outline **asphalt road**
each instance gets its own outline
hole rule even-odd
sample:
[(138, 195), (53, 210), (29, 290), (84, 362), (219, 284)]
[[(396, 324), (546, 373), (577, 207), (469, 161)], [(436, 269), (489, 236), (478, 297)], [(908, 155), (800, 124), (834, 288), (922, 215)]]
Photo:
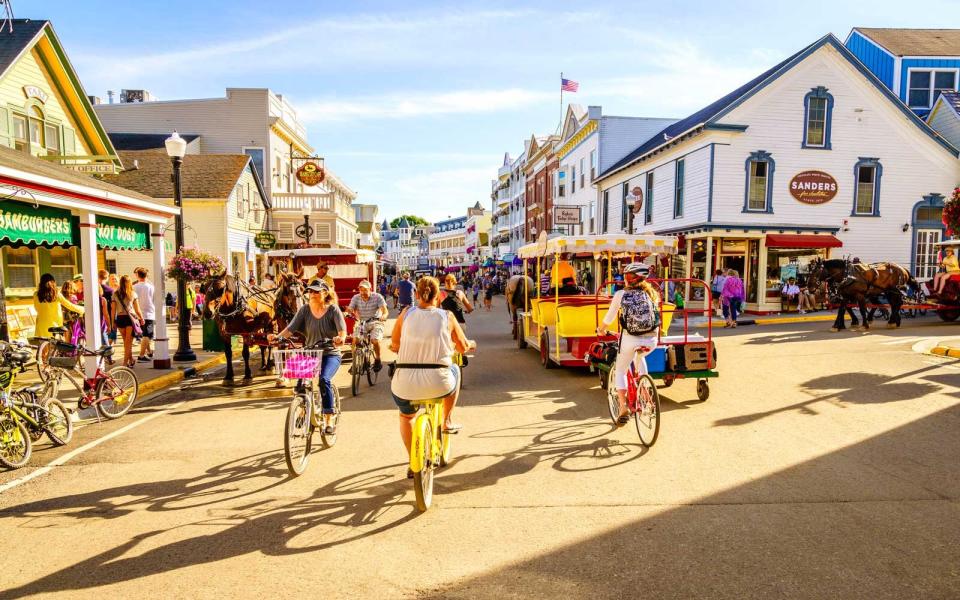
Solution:
[(338, 446), (314, 454), (306, 475), (290, 480), (282, 456), (282, 433), (288, 392), (262, 382), (249, 389), (222, 389), (215, 379), (191, 383), (135, 409), (121, 421), (85, 426), (67, 449), (37, 448), (32, 467), (0, 476), (0, 531), (8, 547), (0, 577), (0, 597), (164, 598), (306, 597), (323, 598), (957, 598), (960, 592), (960, 362), (917, 353), (912, 346), (933, 336), (960, 336), (960, 327), (926, 320), (895, 331), (828, 333), (828, 322), (717, 332), (720, 371), (708, 402), (697, 402), (694, 383), (683, 380), (662, 391), (664, 412), (660, 440), (644, 452), (633, 428), (614, 429), (595, 376), (571, 370), (543, 370), (534, 351), (514, 349), (500, 297), (495, 312), (473, 315), (469, 332), (481, 345), (465, 374), (466, 387), (456, 419), (466, 427), (454, 440), (452, 465), (438, 474), (433, 509), (418, 515), (386, 378), (350, 399), (345, 369), (339, 374), (345, 409)]

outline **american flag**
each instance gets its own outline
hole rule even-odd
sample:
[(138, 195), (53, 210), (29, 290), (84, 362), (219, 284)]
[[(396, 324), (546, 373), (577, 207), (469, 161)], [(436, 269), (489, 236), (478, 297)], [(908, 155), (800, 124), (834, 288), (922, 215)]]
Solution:
[(579, 87), (579, 83), (570, 79), (562, 78), (561, 81), (561, 90), (569, 92), (577, 92)]

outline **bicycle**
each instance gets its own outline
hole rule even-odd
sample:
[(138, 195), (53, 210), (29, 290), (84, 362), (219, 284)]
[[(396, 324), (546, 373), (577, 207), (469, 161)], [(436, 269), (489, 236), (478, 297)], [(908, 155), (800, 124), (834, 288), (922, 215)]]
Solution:
[[(52, 382), (52, 396), (57, 397), (64, 376), (81, 395), (78, 401), (78, 410), (93, 407), (97, 410), (98, 420), (101, 416), (111, 420), (122, 417), (131, 409), (139, 395), (139, 381), (134, 370), (125, 366), (114, 366), (108, 371), (103, 368), (104, 361), (112, 357), (114, 350), (112, 346), (106, 345), (95, 351), (87, 350), (82, 344), (76, 345), (63, 342), (56, 342), (53, 355), (48, 358), (47, 376)], [(87, 377), (79, 362), (80, 357), (98, 357), (95, 373), (93, 377)]]
[(353, 397), (359, 394), (361, 376), (365, 374), (370, 387), (376, 384), (379, 372), (373, 368), (376, 358), (370, 334), (366, 330), (366, 325), (380, 321), (375, 316), (362, 321), (356, 321), (353, 334), (352, 359), (350, 370), (351, 376), (351, 390)]
[[(417, 409), (412, 425), (409, 467), (413, 475), (417, 509), (421, 512), (428, 510), (432, 503), (434, 472), (436, 468), (447, 466), (450, 455), (450, 433), (444, 430), (443, 400), (447, 397), (443, 397), (410, 401)], [(444, 365), (409, 365), (405, 368), (450, 368)], [(393, 368), (404, 368), (403, 364), (395, 364)]]
[[(42, 381), (46, 381), (46, 377), (48, 372), (48, 362), (49, 358), (55, 351), (55, 347), (58, 342), (65, 342), (75, 345), (85, 345), (85, 333), (83, 325), (82, 317), (73, 321), (70, 327), (62, 326), (49, 327), (48, 331), (52, 337), (37, 337), (36, 340), (38, 342), (35, 357), (38, 374)], [(71, 335), (69, 341), (65, 337), (68, 333)]]
[[(321, 367), (324, 349), (316, 347), (329, 340), (325, 340), (310, 348), (290, 348), (289, 344), (281, 344), (276, 351), (276, 365), (278, 376), (295, 381), (294, 396), (290, 403), (285, 421), (284, 436), (284, 448), (286, 464), (291, 475), (295, 477), (301, 475), (308, 465), (314, 431), (320, 429), (323, 449), (329, 449), (336, 444), (338, 433), (327, 434), (321, 414), (320, 391), (315, 382)], [(333, 385), (334, 397), (334, 414), (331, 422), (335, 432), (339, 432), (339, 424), (341, 413), (341, 400), (338, 388)]]
[[(638, 374), (636, 363), (641, 360), (645, 360), (644, 356), (651, 349), (647, 348), (638, 348), (627, 372), (627, 388), (626, 393), (627, 407), (634, 420), (642, 446), (649, 448), (656, 442), (659, 433), (660, 423), (660, 403), (659, 394), (653, 379), (647, 374)], [(609, 414), (614, 424), (619, 426), (620, 407), (616, 383), (616, 369), (611, 366), (607, 385), (608, 405)]]
[(32, 442), (30, 433), (13, 408), (13, 403), (10, 392), (17, 374), (24, 371), (26, 362), (30, 360), (30, 353), (13, 345), (4, 344), (0, 348), (3, 361), (0, 365), (0, 463), (6, 467), (12, 469), (20, 468), (28, 464), (32, 451)]

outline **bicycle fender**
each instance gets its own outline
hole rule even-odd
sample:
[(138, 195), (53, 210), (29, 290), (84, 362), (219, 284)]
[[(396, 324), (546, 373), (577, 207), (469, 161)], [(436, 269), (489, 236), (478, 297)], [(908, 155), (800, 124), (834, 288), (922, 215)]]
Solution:
[(410, 462), (410, 469), (415, 473), (421, 472), (425, 466), (423, 462), (423, 449), (424, 445), (431, 444), (433, 439), (430, 418), (428, 414), (419, 414), (413, 422), (411, 439)]

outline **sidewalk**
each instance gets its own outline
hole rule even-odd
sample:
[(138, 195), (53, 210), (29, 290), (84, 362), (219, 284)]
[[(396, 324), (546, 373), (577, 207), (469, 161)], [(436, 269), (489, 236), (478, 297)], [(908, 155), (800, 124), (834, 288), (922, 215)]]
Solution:
[(929, 353), (935, 355), (951, 358), (960, 359), (960, 338), (955, 339), (940, 341), (937, 345), (930, 349)]
[[(836, 315), (825, 311), (819, 311), (812, 313), (802, 314), (794, 313), (785, 315), (743, 316), (737, 321), (738, 326), (747, 325), (773, 325), (812, 322), (829, 322), (835, 320)], [(691, 319), (692, 324), (696, 327), (707, 327), (707, 318), (700, 318), (695, 320)], [(713, 327), (724, 327), (725, 321), (721, 318), (714, 318), (712, 323)]]

